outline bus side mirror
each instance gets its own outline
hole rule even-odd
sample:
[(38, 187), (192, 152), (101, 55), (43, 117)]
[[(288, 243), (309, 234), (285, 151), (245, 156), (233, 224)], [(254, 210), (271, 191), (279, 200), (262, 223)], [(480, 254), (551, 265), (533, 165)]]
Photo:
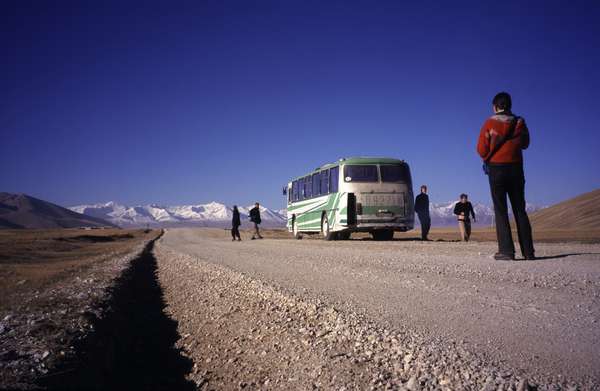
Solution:
[(287, 187), (284, 187), (282, 191), (282, 195), (285, 196), (287, 195)]

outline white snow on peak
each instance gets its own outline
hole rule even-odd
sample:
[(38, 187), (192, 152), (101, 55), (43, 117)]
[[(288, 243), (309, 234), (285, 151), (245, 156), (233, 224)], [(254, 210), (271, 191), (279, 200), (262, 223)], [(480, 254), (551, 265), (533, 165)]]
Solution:
[[(170, 226), (185, 225), (211, 226), (226, 227), (231, 223), (232, 213), (232, 207), (215, 201), (205, 204), (197, 204), (173, 206), (166, 206), (156, 204), (129, 206), (110, 201), (110, 202), (87, 205), (81, 205), (70, 207), (71, 210), (88, 215), (101, 218), (124, 227), (140, 227), (148, 225), (157, 226), (166, 225)], [(456, 217), (453, 213), (454, 207), (457, 201), (430, 203), (430, 213), (433, 226), (444, 226), (456, 224)], [(265, 226), (281, 227), (285, 226), (287, 218), (287, 209), (273, 210), (261, 205), (260, 208), (262, 221)], [(480, 203), (473, 203), (478, 225), (492, 225), (494, 212), (491, 206)], [(249, 224), (248, 213), (254, 206), (253, 204), (245, 207), (238, 207), (243, 225)], [(527, 212), (533, 212), (543, 208), (532, 204), (527, 204)]]
[[(151, 225), (156, 226), (165, 225), (185, 225), (226, 226), (230, 224), (232, 216), (232, 207), (215, 201), (205, 204), (167, 206), (155, 204), (131, 206), (123, 205), (111, 201), (106, 203), (75, 206), (68, 208), (77, 212), (105, 219), (121, 226), (128, 227)], [(265, 226), (284, 226), (286, 222), (286, 215), (261, 206), (261, 217)], [(243, 223), (248, 221), (248, 214), (253, 205), (247, 208), (239, 207)]]

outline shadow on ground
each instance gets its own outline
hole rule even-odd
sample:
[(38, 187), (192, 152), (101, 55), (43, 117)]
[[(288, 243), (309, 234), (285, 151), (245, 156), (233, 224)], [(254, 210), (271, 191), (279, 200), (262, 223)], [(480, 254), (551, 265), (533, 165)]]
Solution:
[(154, 242), (150, 242), (141, 255), (119, 279), (112, 294), (112, 298), (108, 305), (109, 311), (103, 319), (94, 318), (93, 323), (95, 331), (83, 340), (76, 346), (77, 356), (52, 373), (40, 380), (39, 385), (48, 389), (87, 390), (196, 390), (195, 383), (184, 379), (194, 365), (191, 360), (181, 355), (181, 351), (174, 346), (179, 337), (177, 330), (177, 322), (165, 315), (163, 295), (156, 276), (157, 264), (152, 253)]
[[(461, 240), (445, 239), (437, 239), (433, 240), (431, 239), (427, 240), (423, 240), (419, 237), (403, 237), (399, 238), (395, 237), (390, 240), (385, 240), (385, 242), (443, 242), (450, 243), (461, 242)], [(364, 237), (362, 238), (352, 238), (348, 240), (363, 241), (378, 241), (370, 237)]]
[(600, 255), (600, 253), (568, 253), (564, 254), (553, 255), (543, 256), (536, 256), (535, 260), (537, 261), (540, 260), (544, 260), (559, 259), (568, 257), (573, 256), (594, 255)]

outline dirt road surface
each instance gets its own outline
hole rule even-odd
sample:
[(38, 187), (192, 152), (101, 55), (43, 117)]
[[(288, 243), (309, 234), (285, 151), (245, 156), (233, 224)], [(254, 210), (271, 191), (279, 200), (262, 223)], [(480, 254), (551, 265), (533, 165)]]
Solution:
[(486, 389), (527, 389), (528, 385), (544, 389), (596, 389), (600, 384), (600, 254), (599, 244), (537, 244), (538, 261), (516, 262), (493, 261), (494, 244), (405, 241), (383, 242), (366, 241), (266, 240), (231, 242), (224, 231), (193, 229), (171, 229), (157, 244), (158, 272), (169, 315), (179, 322), (180, 345), (195, 362), (193, 377), (201, 387), (220, 389), (258, 388), (291, 389)]

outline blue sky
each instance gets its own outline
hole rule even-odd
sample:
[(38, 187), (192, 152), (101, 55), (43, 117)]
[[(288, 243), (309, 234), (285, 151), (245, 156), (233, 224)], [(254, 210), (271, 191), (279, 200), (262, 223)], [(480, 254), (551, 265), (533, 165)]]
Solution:
[(0, 20), (2, 53), (0, 85), (0, 190), (26, 193), (64, 205), (113, 200), (129, 204), (147, 203), (178, 204), (218, 201), (245, 205), (257, 200), (275, 209), (285, 205), (280, 189), (287, 180), (340, 157), (356, 155), (391, 156), (409, 161), (415, 185), (429, 184), (432, 201), (449, 201), (466, 191), (473, 201), (490, 203), (489, 189), (474, 147), (481, 124), (490, 113), (492, 96), (503, 89), (512, 93), (514, 111), (527, 120), (533, 141), (525, 155), (528, 202), (550, 204), (600, 187), (600, 138), (596, 119), (600, 102), (599, 2), (511, 2), (495, 6), (493, 2), (424, 2), (407, 6), (405, 2), (321, 1), (67, 2), (4, 2)]

